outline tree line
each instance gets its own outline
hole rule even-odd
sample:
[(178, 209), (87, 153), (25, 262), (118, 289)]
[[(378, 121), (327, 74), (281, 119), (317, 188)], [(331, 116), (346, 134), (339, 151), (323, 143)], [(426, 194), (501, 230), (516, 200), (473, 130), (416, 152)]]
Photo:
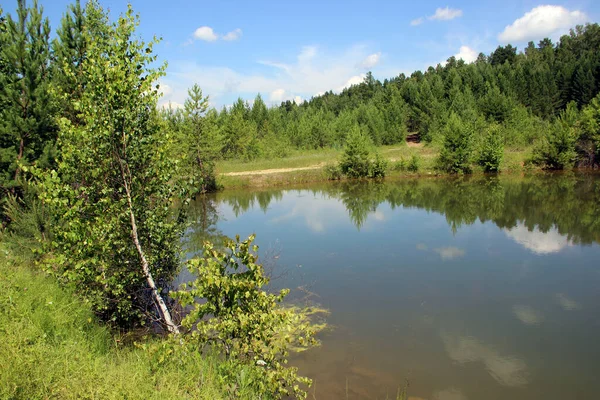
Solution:
[[(275, 107), (268, 108), (259, 93), (251, 105), (240, 98), (229, 108), (206, 110), (205, 119), (207, 133), (215, 144), (215, 156), (226, 159), (252, 159), (266, 157), (283, 157), (292, 149), (342, 148), (354, 131), (361, 131), (373, 145), (390, 145), (404, 142), (408, 134), (417, 134), (421, 141), (439, 145), (446, 152), (440, 155), (439, 168), (451, 172), (468, 172), (470, 162), (476, 162), (492, 172), (498, 168), (500, 153), (505, 147), (513, 149), (535, 148), (531, 161), (546, 167), (562, 169), (575, 165), (594, 167), (598, 165), (598, 127), (600, 79), (600, 27), (597, 23), (575, 27), (556, 43), (546, 38), (536, 44), (531, 42), (520, 52), (512, 45), (500, 46), (489, 55), (481, 53), (473, 64), (451, 56), (447, 62), (407, 76), (403, 74), (380, 82), (369, 72), (363, 82), (345, 89), (340, 93), (328, 92), (300, 104), (288, 100)], [(165, 113), (167, 118), (174, 120), (185, 111), (171, 109)]]

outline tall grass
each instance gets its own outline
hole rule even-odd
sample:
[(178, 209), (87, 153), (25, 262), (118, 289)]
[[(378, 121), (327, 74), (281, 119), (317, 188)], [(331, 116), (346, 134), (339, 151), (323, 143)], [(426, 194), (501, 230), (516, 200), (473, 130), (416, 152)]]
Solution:
[[(0, 280), (3, 286), (0, 295), (0, 358), (3, 364), (0, 368), (0, 399), (188, 399), (260, 398), (250, 387), (247, 371), (226, 363), (218, 358), (191, 351), (180, 354), (161, 353), (159, 339), (145, 339), (142, 346), (124, 343), (123, 338), (98, 323), (87, 305), (70, 291), (60, 287), (50, 278), (33, 271), (26, 258), (18, 257), (2, 243), (0, 247)], [(237, 368), (238, 382), (223, 382), (223, 368)]]

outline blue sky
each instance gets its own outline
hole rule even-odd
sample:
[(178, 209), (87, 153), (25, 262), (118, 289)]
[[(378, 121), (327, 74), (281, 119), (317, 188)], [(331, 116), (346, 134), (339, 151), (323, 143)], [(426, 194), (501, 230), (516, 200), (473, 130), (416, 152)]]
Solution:
[[(483, 1), (353, 1), (306, 0), (301, 2), (258, 0), (254, 1), (132, 0), (131, 4), (141, 17), (140, 36), (149, 40), (154, 34), (164, 39), (156, 49), (161, 59), (168, 62), (167, 76), (162, 80), (164, 95), (160, 103), (182, 104), (186, 97), (186, 89), (196, 81), (210, 97), (211, 105), (218, 107), (232, 103), (238, 96), (251, 101), (259, 91), (268, 104), (278, 104), (281, 100), (294, 99), (298, 102), (328, 90), (337, 91), (350, 84), (359, 82), (369, 69), (381, 80), (443, 62), (454, 54), (470, 62), (480, 51), (488, 54), (500, 44), (512, 43), (522, 49), (529, 40), (537, 41), (546, 36), (556, 39), (577, 23), (596, 22), (600, 19), (600, 2), (589, 0), (549, 3), (525, 0)], [(39, 0), (55, 29), (70, 0)], [(103, 7), (110, 9), (113, 18), (126, 9), (127, 1), (99, 0)], [(13, 12), (17, 0), (0, 0), (5, 12)]]

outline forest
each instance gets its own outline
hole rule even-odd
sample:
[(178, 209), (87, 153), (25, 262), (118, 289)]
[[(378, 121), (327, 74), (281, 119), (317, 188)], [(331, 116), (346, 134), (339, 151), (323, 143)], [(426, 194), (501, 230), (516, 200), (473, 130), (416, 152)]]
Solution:
[[(3, 263), (2, 272), (10, 282), (18, 282), (14, 271), (23, 265), (83, 300), (90, 319), (117, 332), (160, 332), (166, 340), (141, 344), (142, 368), (173, 368), (172, 358), (216, 351), (222, 373), (214, 385), (234, 398), (244, 389), (278, 398), (288, 396), (305, 397), (308, 379), (298, 376), (295, 368), (286, 365), (289, 352), (318, 345), (315, 335), (326, 326), (313, 318), (324, 310), (285, 306), (283, 301), (289, 291), (268, 292), (269, 279), (257, 258), (254, 238), (229, 240), (225, 245), (204, 242), (200, 257), (182, 261), (180, 240), (188, 222), (187, 207), (198, 194), (217, 190), (216, 161), (283, 158), (295, 149), (346, 149), (338, 171), (349, 177), (383, 177), (387, 165), (378, 155), (373, 162), (368, 149), (379, 145), (404, 144), (408, 135), (439, 150), (436, 168), (445, 173), (470, 173), (475, 163), (488, 172), (497, 172), (505, 148), (531, 148), (530, 164), (549, 169), (580, 167), (597, 168), (600, 158), (600, 30), (598, 23), (575, 27), (555, 44), (547, 38), (520, 51), (511, 45), (503, 46), (469, 64), (453, 58), (426, 71), (378, 80), (369, 72), (363, 82), (336, 93), (331, 91), (299, 104), (289, 101), (269, 108), (258, 94), (251, 105), (242, 99), (219, 111), (208, 107), (208, 97), (197, 84), (190, 88), (183, 109), (159, 108), (160, 80), (166, 69), (152, 49), (159, 39), (144, 40), (136, 35), (139, 19), (132, 9), (115, 19), (96, 0), (70, 5), (54, 34), (37, 1), (18, 0), (14, 16), (0, 10), (0, 171)], [(28, 377), (24, 375), (0, 375), (0, 395), (19, 398), (36, 397), (46, 384), (64, 390), (61, 379), (28, 387)], [(182, 288), (168, 287), (183, 263), (197, 279)], [(61, 335), (41, 316), (41, 328), (51, 347), (72, 333)], [(11, 306), (12, 298), (2, 299), (3, 321), (19, 320), (23, 311)], [(7, 343), (2, 353), (25, 352), (31, 337)], [(23, 362), (16, 371), (27, 371)]]

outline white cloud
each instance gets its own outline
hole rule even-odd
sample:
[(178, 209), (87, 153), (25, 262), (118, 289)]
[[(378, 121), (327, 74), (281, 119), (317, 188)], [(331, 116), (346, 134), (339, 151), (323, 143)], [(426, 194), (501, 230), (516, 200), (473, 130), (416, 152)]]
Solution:
[(457, 59), (461, 59), (468, 63), (474, 62), (477, 58), (478, 57), (478, 53), (474, 50), (471, 48), (467, 46), (461, 46), (459, 52), (453, 56)]
[(228, 33), (222, 37), (223, 40), (228, 41), (233, 41), (237, 40), (241, 37), (243, 32), (242, 31), (240, 28), (238, 28)]
[(440, 255), (443, 260), (450, 260), (456, 258), (458, 258), (464, 256), (465, 252), (465, 251), (456, 247), (451, 246), (449, 247), (437, 248), (432, 251), (434, 251)]
[(422, 24), (424, 22), (424, 18), (422, 17), (418, 18), (413, 20), (411, 20), (410, 25), (412, 26), (416, 26)]
[(437, 8), (434, 14), (426, 17), (421, 17), (411, 20), (410, 25), (415, 26), (422, 24), (426, 19), (432, 21), (445, 21), (454, 19), (463, 16), (463, 11), (459, 9), (454, 9), (447, 7), (444, 8)]
[(294, 100), (294, 102), (298, 105), (302, 104), (305, 100), (301, 97), (299, 96), (295, 96), (293, 100)]
[(560, 234), (556, 229), (552, 229), (545, 233), (540, 231), (537, 227), (530, 231), (527, 227), (522, 224), (518, 224), (516, 227), (509, 229), (503, 229), (506, 235), (527, 249), (537, 254), (549, 254), (559, 252), (564, 248), (571, 245), (571, 241), (566, 237)]
[(516, 20), (510, 25), (506, 26), (503, 32), (498, 35), (499, 42), (514, 42), (534, 40), (566, 32), (570, 28), (577, 24), (585, 23), (589, 19), (584, 12), (578, 10), (570, 11), (562, 6), (550, 5), (541, 5), (524, 14), (522, 17)]
[(280, 89), (284, 90), (283, 100), (293, 100), (297, 96), (307, 100), (318, 93), (325, 93), (331, 90), (340, 91), (349, 85), (361, 83), (365, 78), (358, 67), (372, 52), (363, 45), (357, 45), (341, 51), (327, 51), (317, 46), (305, 46), (299, 49), (297, 54), (289, 60), (281, 59), (257, 61), (261, 65), (271, 68), (262, 68), (254, 72), (239, 71), (225, 66), (211, 66), (188, 61), (170, 61), (167, 76), (161, 81), (172, 88), (172, 93), (163, 97), (163, 102), (174, 101), (182, 104), (187, 96), (187, 89), (196, 82), (218, 107), (233, 102), (235, 97), (241, 96), (247, 99), (253, 98), (260, 92), (266, 100), (273, 92)]
[(462, 16), (463, 14), (462, 10), (458, 9), (452, 9), (448, 7), (444, 7), (446, 8), (437, 8), (435, 14), (431, 16), (428, 17), (428, 19), (433, 20), (451, 20)]
[(337, 91), (341, 91), (354, 85), (357, 85), (363, 82), (366, 76), (365, 74), (359, 74), (361, 75), (356, 75), (349, 78), (344, 85), (340, 86)]
[(376, 53), (368, 55), (362, 62), (361, 61), (360, 67), (365, 69), (369, 69), (374, 67), (379, 63), (381, 56), (381, 52)]
[(271, 92), (269, 99), (271, 102), (275, 102), (279, 103), (283, 101), (285, 96), (285, 90), (281, 88), (278, 88)]
[(218, 39), (218, 35), (214, 32), (212, 28), (207, 26), (203, 26), (196, 29), (193, 35), (195, 39), (211, 42), (215, 41)]

